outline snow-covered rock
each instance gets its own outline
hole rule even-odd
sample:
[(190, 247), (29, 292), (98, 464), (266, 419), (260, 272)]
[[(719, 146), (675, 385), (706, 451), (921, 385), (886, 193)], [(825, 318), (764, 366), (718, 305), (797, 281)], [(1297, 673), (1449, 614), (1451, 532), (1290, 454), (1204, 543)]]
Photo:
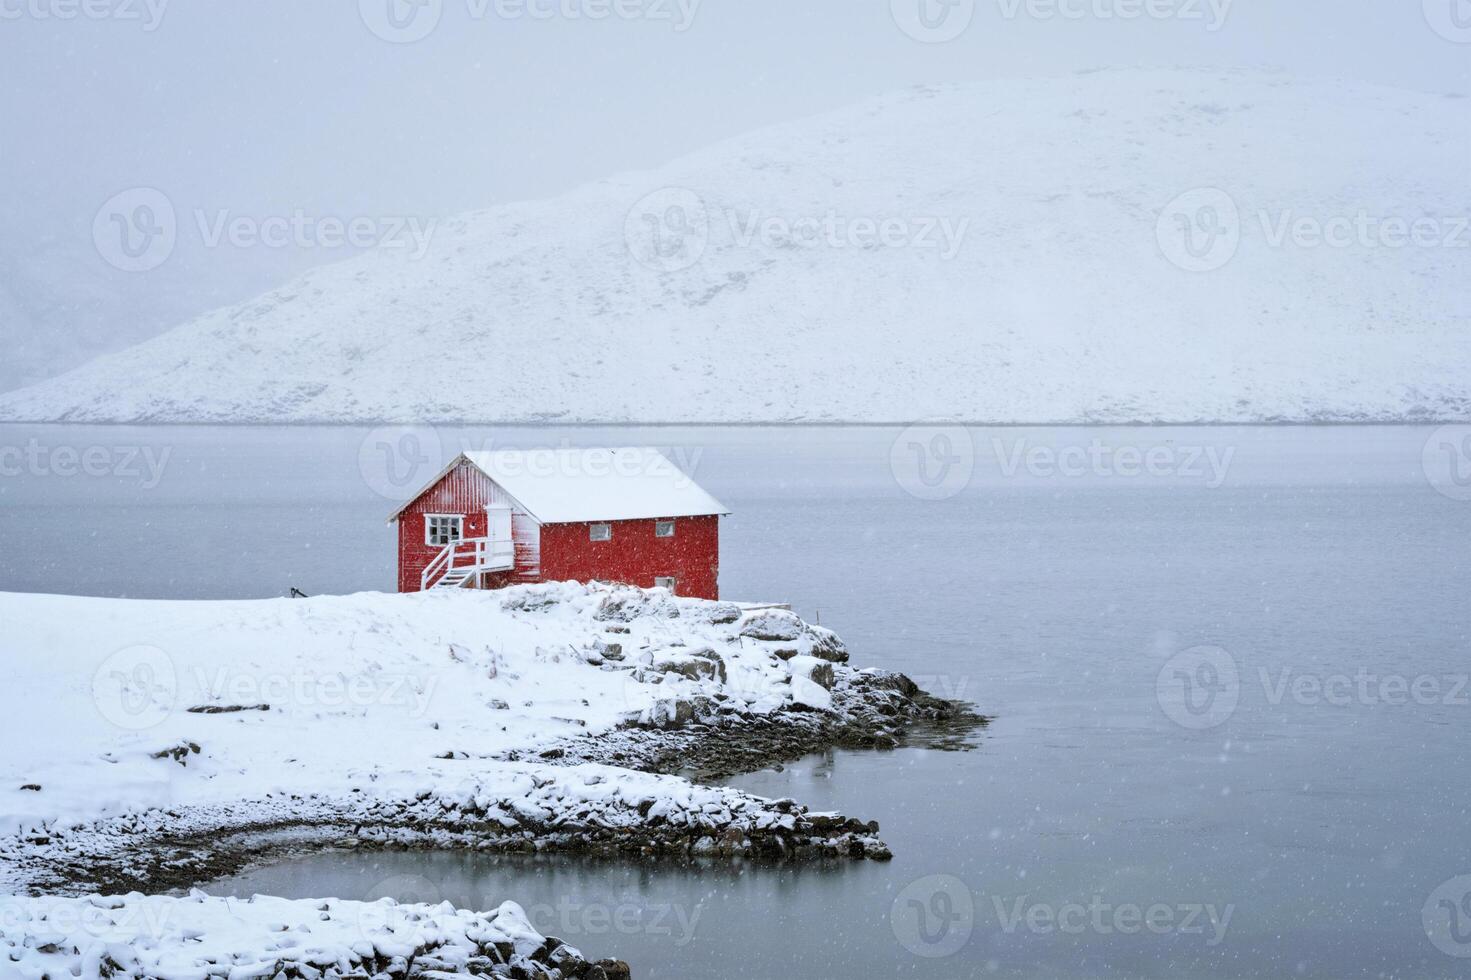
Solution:
[[(201, 980), (205, 978), (325, 978), (383, 976), (396, 980), (433, 976), (584, 976), (590, 973), (577, 949), (546, 940), (533, 929), (519, 905), (509, 902), (487, 913), (457, 910), (450, 905), (400, 905), (389, 899), (368, 903), (332, 899), (295, 901), (263, 896), (239, 899), (210, 897), (196, 891), (184, 897), (143, 896), (64, 898), (0, 898), (0, 978), (24, 980), (65, 977), (111, 977), (144, 980)], [(611, 963), (594, 967), (608, 977)]]
[[(285, 286), (1, 399), (0, 418), (29, 420), (246, 422), (363, 421), (903, 421), (936, 418), (999, 422), (1427, 420), (1471, 417), (1471, 234), (1465, 226), (1465, 100), (1375, 86), (1237, 71), (1127, 70), (917, 89), (732, 139), (649, 172), (619, 175), (550, 200), (503, 206), (442, 222), (423, 258), (386, 250), (317, 269)], [(485, 384), (486, 361), (516, 366)], [(616, 389), (588, 380), (617, 376)]]
[(800, 656), (791, 659), (788, 663), (794, 678), (804, 678), (829, 691), (833, 688), (835, 681), (834, 667), (830, 662), (811, 656)]

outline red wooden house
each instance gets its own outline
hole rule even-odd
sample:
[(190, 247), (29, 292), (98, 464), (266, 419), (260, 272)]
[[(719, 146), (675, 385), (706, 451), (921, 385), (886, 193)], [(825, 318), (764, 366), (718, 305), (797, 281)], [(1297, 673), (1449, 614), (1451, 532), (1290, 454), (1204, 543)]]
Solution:
[(464, 452), (388, 520), (398, 525), (398, 588), (402, 593), (438, 588), (496, 589), (521, 582), (613, 580), (642, 587), (663, 586), (682, 596), (718, 599), (719, 519), (727, 510), (655, 449), (622, 449)]

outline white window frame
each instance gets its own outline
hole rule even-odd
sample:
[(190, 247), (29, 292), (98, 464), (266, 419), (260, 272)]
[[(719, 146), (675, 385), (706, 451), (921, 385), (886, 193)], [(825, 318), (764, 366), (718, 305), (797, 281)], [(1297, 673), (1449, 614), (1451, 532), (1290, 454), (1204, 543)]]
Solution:
[(654, 583), (656, 588), (666, 588), (672, 595), (677, 595), (678, 578), (673, 576), (660, 576), (655, 578)]
[(589, 525), (589, 540), (593, 542), (606, 542), (611, 541), (613, 536), (611, 523), (603, 522), (598, 523), (593, 523)]
[(675, 526), (677, 522), (673, 519), (666, 520), (657, 520), (655, 523), (655, 534), (656, 538), (666, 539), (675, 537), (676, 533)]
[[(464, 534), (465, 516), (458, 514), (424, 514), (424, 535), (425, 545), (441, 549), (464, 540)], [(450, 535), (447, 541), (441, 542), (436, 541), (434, 532), (436, 523), (443, 521), (454, 522), (451, 526)]]

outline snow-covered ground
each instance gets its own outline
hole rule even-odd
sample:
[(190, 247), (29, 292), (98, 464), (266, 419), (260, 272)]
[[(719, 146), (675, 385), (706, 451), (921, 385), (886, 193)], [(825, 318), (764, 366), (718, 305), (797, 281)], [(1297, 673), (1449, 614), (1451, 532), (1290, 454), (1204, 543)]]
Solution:
[(506, 206), (442, 221), (422, 257), (391, 250), (321, 268), (285, 286), (0, 400), (0, 419), (96, 421), (902, 421), (933, 418), (1002, 422), (1426, 420), (1471, 418), (1471, 237), (1465, 196), (1466, 100), (1357, 84), (1234, 71), (1126, 70), (914, 90), (723, 142), (651, 172), (620, 175), (550, 200)]
[(872, 825), (681, 778), (580, 760), (599, 755), (588, 743), (617, 729), (622, 748), (690, 726), (832, 712), (836, 695), (885, 672), (853, 671), (838, 637), (779, 608), (676, 598), (662, 590), (559, 583), (488, 593), (463, 591), (223, 602), (137, 601), (0, 593), (0, 653), (10, 674), (0, 699), (8, 736), (0, 742), (0, 892), (36, 893), (33, 899), (0, 899), (0, 977), (57, 975), (167, 977), (274, 975), (282, 964), (306, 964), (301, 977), (329, 962), (343, 976), (359, 969), (404, 976), (403, 961), (454, 970), (473, 957), (485, 973), (541, 976), (524, 961), (582, 969), (580, 954), (543, 943), (513, 904), (491, 911), (255, 899), (57, 897), (118, 881), (167, 887), (213, 852), (238, 865), (272, 834), (300, 843), (400, 844), (534, 850), (550, 847), (717, 856), (762, 852), (888, 857)]
[(0, 699), (10, 737), (0, 740), (0, 883), (24, 887), (31, 873), (23, 859), (40, 843), (98, 850), (140, 829), (203, 832), (287, 819), (310, 823), (314, 806), (325, 820), (431, 809), (434, 824), (449, 833), (546, 833), (550, 827), (606, 837), (653, 820), (695, 832), (790, 830), (807, 819), (735, 791), (607, 765), (555, 765), (537, 757), (550, 746), (621, 727), (675, 728), (705, 716), (757, 717), (799, 704), (812, 710), (831, 707), (834, 663), (847, 657), (837, 637), (786, 612), (680, 598), (624, 587), (550, 583), (495, 593), (441, 591), (401, 596), (370, 594), (297, 600), (168, 603), (0, 593), (1, 649), (10, 674)]
[(579, 952), (571, 947), (546, 949), (546, 940), (532, 928), (520, 906), (508, 902), (485, 914), (449, 906), (399, 905), (389, 899), (368, 903), (333, 900), (291, 901), (259, 895), (248, 899), (212, 898), (196, 892), (182, 898), (138, 895), (73, 899), (0, 897), (0, 978), (32, 980), (60, 977), (125, 977), (152, 980), (200, 980), (207, 977), (249, 978), (262, 977), (408, 976), (413, 971), (442, 971), (442, 975), (490, 975), (493, 967), (520, 968), (532, 976), (533, 962), (555, 966), (581, 960)]

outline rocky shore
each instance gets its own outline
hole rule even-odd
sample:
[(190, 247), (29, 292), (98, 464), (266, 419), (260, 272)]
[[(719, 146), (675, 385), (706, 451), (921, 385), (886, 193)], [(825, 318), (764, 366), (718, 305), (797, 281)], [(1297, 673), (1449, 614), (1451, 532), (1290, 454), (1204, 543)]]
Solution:
[[(187, 888), (196, 882), (237, 873), (249, 865), (306, 850), (333, 847), (434, 848), (513, 853), (564, 853), (637, 859), (735, 857), (777, 860), (819, 858), (890, 859), (876, 822), (809, 810), (792, 799), (766, 800), (728, 788), (698, 786), (659, 777), (679, 774), (700, 782), (764, 768), (831, 747), (892, 749), (918, 723), (953, 736), (986, 724), (965, 705), (928, 696), (902, 674), (837, 666), (834, 671), (833, 710), (785, 709), (758, 716), (716, 701), (695, 704), (687, 721), (681, 709), (659, 724), (632, 724), (613, 732), (580, 737), (536, 753), (534, 765), (506, 752), (508, 763), (523, 763), (517, 794), (507, 794), (505, 785), (461, 784), (451, 793), (423, 791), (411, 798), (342, 799), (318, 796), (270, 797), (218, 807), (156, 809), (77, 827), (42, 830), (0, 842), (0, 859), (22, 870), (33, 891), (58, 894), (152, 892)], [(611, 797), (586, 791), (605, 785), (618, 788)], [(644, 782), (629, 785), (629, 771), (647, 775)]]
[[(622, 860), (724, 860), (889, 859), (877, 824), (707, 783), (833, 747), (892, 749), (920, 729), (950, 746), (986, 722), (964, 705), (933, 698), (900, 673), (851, 667), (843, 641), (782, 609), (702, 602), (620, 587), (563, 585), (515, 588), (500, 596), (454, 596), (450, 600), (490, 622), (472, 623), (482, 637), (499, 631), (500, 644), (443, 643), (444, 667), (435, 667), (432, 652), (412, 655), (435, 672), (415, 689), (431, 691), (440, 674), (451, 674), (457, 685), (417, 719), (395, 709), (374, 730), (386, 761), (341, 771), (283, 741), (287, 770), (305, 778), (258, 793), (222, 794), (217, 779), (231, 779), (230, 746), (282, 724), (282, 706), (261, 701), (245, 712), (206, 691), (180, 696), (158, 732), (129, 737), (103, 758), (186, 781), (197, 771), (214, 798), (137, 808), (89, 819), (30, 819), (0, 841), (0, 873), (11, 888), (56, 903), (91, 894), (179, 893), (193, 885), (284, 855), (319, 848), (432, 848), (514, 853), (573, 853)], [(337, 960), (330, 970), (306, 961), (285, 963), (271, 976), (441, 976), (448, 972), (493, 976), (612, 978), (627, 975), (620, 963), (594, 963), (548, 936), (511, 958), (479, 947), (451, 970), (428, 948), (385, 959), (374, 935), (359, 956)], [(31, 926), (0, 923), (0, 943), (10, 942), (11, 962), (35, 962), (44, 948), (65, 960), (66, 944), (44, 943)], [(376, 613), (367, 631), (381, 647), (368, 651), (354, 638), (351, 651), (371, 674), (404, 645), (402, 631), (385, 628)], [(339, 737), (315, 744), (354, 761), (364, 753)], [(343, 623), (307, 623), (313, 638), (346, 633)], [(324, 731), (319, 709), (305, 717), (302, 731)], [(117, 976), (154, 976), (115, 962)], [(371, 712), (345, 711), (332, 716), (356, 723)], [(251, 772), (266, 763), (242, 755)]]
[(635, 724), (612, 733), (571, 739), (567, 743), (534, 754), (538, 759), (563, 763), (600, 761), (650, 772), (676, 774), (698, 781), (711, 781), (771, 767), (832, 748), (889, 750), (909, 743), (942, 750), (969, 747), (969, 738), (989, 722), (966, 703), (939, 699), (921, 690), (904, 674), (874, 669), (862, 670), (835, 665), (832, 674), (832, 709), (817, 711), (800, 705), (756, 715), (727, 700), (697, 701), (689, 706), (687, 720), (680, 710), (653, 724)]
[(181, 897), (132, 895), (108, 898), (0, 898), (0, 977), (121, 977), (172, 980), (177, 977), (270, 978), (277, 980), (431, 980), (452, 975), (530, 980), (628, 980), (628, 964), (615, 960), (588, 961), (579, 950), (557, 939), (538, 935), (514, 902), (485, 913), (458, 910), (449, 905), (400, 905), (388, 899), (370, 903), (335, 900), (293, 901), (263, 896), (243, 900), (210, 897), (196, 891)]

